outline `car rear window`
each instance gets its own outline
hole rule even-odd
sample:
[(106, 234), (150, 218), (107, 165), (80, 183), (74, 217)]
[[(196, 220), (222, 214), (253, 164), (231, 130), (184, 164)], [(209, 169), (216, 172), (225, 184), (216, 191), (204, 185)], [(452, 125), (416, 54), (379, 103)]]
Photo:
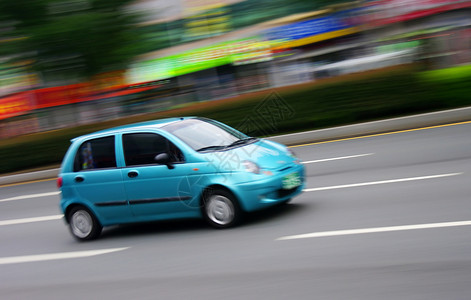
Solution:
[(80, 146), (76, 154), (74, 162), (74, 172), (97, 169), (110, 168), (116, 168), (115, 143), (115, 136), (110, 136), (101, 138), (93, 139), (86, 141)]

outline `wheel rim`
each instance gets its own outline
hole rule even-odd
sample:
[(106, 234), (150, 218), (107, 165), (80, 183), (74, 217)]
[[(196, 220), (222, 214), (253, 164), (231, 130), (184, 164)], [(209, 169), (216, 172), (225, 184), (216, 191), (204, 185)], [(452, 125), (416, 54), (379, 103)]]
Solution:
[(88, 236), (91, 232), (93, 228), (93, 222), (92, 218), (88, 212), (81, 210), (79, 210), (72, 215), (70, 222), (71, 228), (74, 235), (80, 238), (84, 238)]
[(207, 203), (206, 210), (208, 218), (213, 222), (219, 225), (226, 225), (233, 221), (235, 212), (233, 204), (228, 198), (221, 195), (212, 195)]

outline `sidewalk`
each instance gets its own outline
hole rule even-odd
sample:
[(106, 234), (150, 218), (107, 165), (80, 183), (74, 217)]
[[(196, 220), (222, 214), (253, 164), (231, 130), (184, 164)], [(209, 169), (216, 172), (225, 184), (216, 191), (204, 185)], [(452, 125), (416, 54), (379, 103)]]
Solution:
[[(363, 123), (345, 126), (281, 135), (268, 138), (270, 140), (289, 145), (320, 142), (330, 140), (340, 139), (396, 131), (425, 127), (442, 125), (459, 122), (471, 121), (471, 107), (456, 109), (403, 117)], [(27, 171), (16, 174), (0, 176), (0, 187), (3, 185), (26, 182), (36, 180), (43, 180), (56, 178), (59, 172), (59, 168), (53, 168), (44, 170), (29, 172)]]

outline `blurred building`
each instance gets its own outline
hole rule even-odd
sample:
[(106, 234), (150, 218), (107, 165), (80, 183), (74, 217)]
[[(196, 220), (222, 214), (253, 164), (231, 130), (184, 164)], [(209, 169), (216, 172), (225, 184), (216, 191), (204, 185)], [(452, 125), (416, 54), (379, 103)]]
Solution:
[(38, 89), (39, 79), (22, 66), (4, 66), (0, 64), (0, 137), (4, 138), (21, 134), (83, 124), (162, 110), (191, 102), (214, 100), (267, 88), (296, 84), (334, 76), (414, 62), (422, 64), (425, 70), (469, 63), (471, 59), (471, 1), (427, 0), (416, 1), (398, 0), (384, 0), (366, 1), (337, 5), (314, 11), (300, 12), (295, 8), (285, 7), (283, 0), (267, 2), (264, 10), (253, 6), (255, 1), (221, 0), (202, 1), (192, 0), (165, 1), (161, 0), (140, 0), (131, 9), (154, 11), (155, 18), (144, 19), (141, 25), (156, 46), (148, 54), (138, 57), (128, 70), (104, 75), (92, 84), (87, 83)]

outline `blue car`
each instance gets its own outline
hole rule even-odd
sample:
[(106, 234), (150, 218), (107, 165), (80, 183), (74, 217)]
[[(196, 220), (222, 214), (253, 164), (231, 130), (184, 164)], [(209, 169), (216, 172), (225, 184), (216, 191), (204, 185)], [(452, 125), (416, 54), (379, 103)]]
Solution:
[(86, 135), (73, 139), (62, 163), (58, 184), (61, 191), (60, 205), (73, 236), (79, 240), (89, 240), (99, 237), (103, 227), (119, 224), (183, 218), (204, 218), (212, 227), (225, 228), (237, 225), (243, 213), (259, 210), (281, 203), (285, 203), (302, 192), (304, 184), (304, 168), (300, 161), (286, 146), (270, 141), (248, 136), (222, 123), (204, 118), (191, 117), (187, 118), (172, 118), (140, 123), (114, 128)]

